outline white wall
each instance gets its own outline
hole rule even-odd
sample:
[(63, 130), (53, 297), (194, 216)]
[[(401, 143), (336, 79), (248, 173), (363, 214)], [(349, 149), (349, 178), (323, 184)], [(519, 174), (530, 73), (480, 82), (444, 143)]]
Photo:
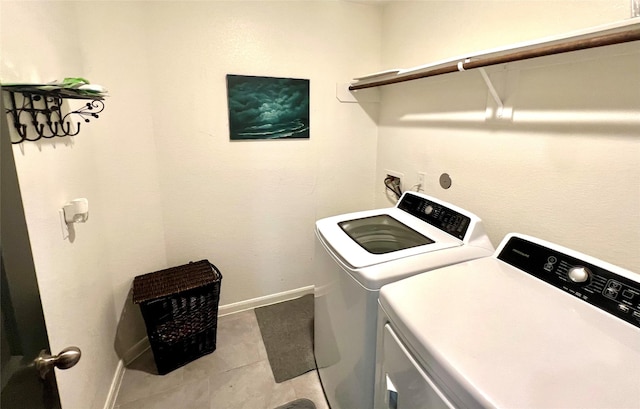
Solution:
[(384, 7), (382, 42), (383, 69), (402, 67), (407, 68), (478, 51), (581, 29), (630, 18), (630, 0), (507, 0), (503, 1), (481, 0), (429, 0), (425, 1), (392, 1)]
[[(311, 285), (310, 265), (313, 252), (313, 222), (319, 217), (373, 207), (377, 126), (375, 105), (340, 104), (335, 97), (335, 83), (378, 68), (380, 53), (380, 9), (368, 5), (339, 2), (93, 2), (27, 2), (1, 2), (1, 79), (6, 82), (45, 81), (81, 75), (110, 89), (102, 117), (84, 125), (78, 137), (13, 146), (52, 351), (78, 344), (84, 356), (75, 369), (57, 373), (63, 408), (99, 408), (104, 404), (118, 359), (115, 342), (135, 343), (141, 328), (126, 328), (123, 341), (119, 320), (133, 276), (195, 259), (208, 258), (223, 270), (222, 305)], [(229, 73), (304, 78), (311, 80), (311, 136), (309, 140), (231, 143), (228, 138), (225, 75)], [(75, 241), (62, 240), (57, 209), (68, 200), (87, 196), (91, 206), (89, 222), (76, 226)]]
[[(342, 82), (379, 64), (380, 14), (378, 8), (366, 5), (331, 1), (273, 2), (169, 2), (148, 7), (147, 23), (153, 99), (155, 137), (158, 149), (167, 254), (169, 265), (207, 258), (218, 266), (224, 275), (220, 301), (223, 305), (312, 285), (310, 270), (313, 248), (313, 224), (318, 217), (373, 207), (377, 127), (359, 104), (341, 104), (335, 97), (336, 82)], [(307, 140), (257, 141), (229, 141), (225, 74), (256, 75), (310, 79), (311, 138)]]
[[(507, 232), (514, 231), (534, 235), (598, 257), (640, 273), (640, 137), (638, 118), (640, 107), (640, 56), (637, 44), (609, 47), (608, 52), (589, 51), (519, 63), (488, 70), (499, 87), (511, 76), (514, 90), (501, 96), (514, 104), (514, 121), (498, 122), (484, 120), (488, 92), (478, 71), (451, 74), (382, 88), (381, 114), (376, 179), (382, 181), (384, 169), (405, 172), (407, 185), (415, 184), (417, 171), (427, 172), (426, 192), (475, 212), (484, 219), (495, 246)], [(393, 2), (385, 6), (383, 16), (383, 69), (415, 66), (467, 53), (625, 19), (630, 15), (629, 1), (575, 2), (444, 2)], [(438, 178), (444, 172), (451, 174), (453, 185), (448, 191), (439, 187)], [(377, 206), (389, 204), (382, 189), (377, 187)]]
[[(56, 353), (68, 345), (78, 345), (84, 354), (77, 366), (67, 371), (56, 371), (63, 408), (103, 408), (118, 360), (114, 347), (119, 314), (133, 276), (166, 266), (154, 143), (148, 106), (147, 70), (134, 57), (141, 51), (139, 37), (135, 31), (138, 15), (106, 15), (103, 21), (94, 14), (85, 22), (87, 10), (80, 2), (2, 2), (0, 78), (7, 82), (49, 81), (71, 76), (81, 76), (108, 86), (112, 93), (100, 118), (83, 124), (80, 134), (76, 137), (13, 145), (16, 164), (52, 352)], [(90, 204), (90, 217), (87, 223), (75, 226), (75, 240), (63, 240), (57, 211), (65, 202), (78, 197), (87, 197)], [(118, 27), (119, 34), (129, 34), (124, 42), (114, 34), (113, 27), (124, 21), (125, 25)], [(111, 23), (109, 27), (101, 27), (106, 21)]]
[(103, 233), (109, 256), (106, 260), (114, 288), (115, 312), (119, 318), (116, 348), (121, 355), (147, 334), (138, 307), (130, 302), (129, 292), (134, 276), (167, 267), (161, 197), (153, 119), (150, 68), (146, 54), (148, 45), (146, 31), (139, 29), (147, 17), (147, 6), (141, 2), (91, 2), (90, 13), (100, 18), (86, 18), (88, 10), (82, 2), (76, 2), (75, 10), (79, 32), (82, 39), (81, 50), (84, 66), (83, 75), (106, 86), (109, 91), (105, 112), (94, 124), (86, 124), (100, 141), (100, 150), (92, 158), (96, 166), (96, 180), (106, 205), (105, 213), (108, 218)]

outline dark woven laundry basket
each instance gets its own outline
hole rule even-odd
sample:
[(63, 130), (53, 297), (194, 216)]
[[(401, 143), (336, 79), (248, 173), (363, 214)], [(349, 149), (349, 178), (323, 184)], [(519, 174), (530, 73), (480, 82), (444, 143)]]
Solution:
[(215, 350), (216, 346), (217, 318), (222, 274), (208, 259), (134, 277), (133, 286), (133, 302), (140, 305), (158, 373), (163, 375)]

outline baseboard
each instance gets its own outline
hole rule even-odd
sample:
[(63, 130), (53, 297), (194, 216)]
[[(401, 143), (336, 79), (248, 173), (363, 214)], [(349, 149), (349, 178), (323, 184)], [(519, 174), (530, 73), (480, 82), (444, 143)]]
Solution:
[(132, 347), (125, 352), (121, 358), (125, 366), (128, 365), (145, 352), (150, 348), (150, 345), (147, 337), (140, 340)]
[(123, 360), (119, 360), (107, 397), (104, 407), (104, 409), (114, 409), (116, 401), (122, 381), (123, 376), (125, 368)]
[(256, 298), (234, 303), (219, 306), (218, 313), (219, 317), (243, 311), (294, 299), (305, 295), (314, 293), (314, 286), (308, 286)]

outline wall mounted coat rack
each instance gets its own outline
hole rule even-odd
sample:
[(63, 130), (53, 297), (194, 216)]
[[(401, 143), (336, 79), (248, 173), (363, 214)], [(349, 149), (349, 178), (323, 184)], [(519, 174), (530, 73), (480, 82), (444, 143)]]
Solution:
[[(80, 120), (74, 125), (72, 120), (73, 115), (77, 115), (85, 122), (89, 122), (93, 118), (99, 118), (99, 114), (105, 109), (102, 95), (83, 95), (76, 93), (57, 89), (49, 91), (40, 89), (36, 87), (20, 86), (3, 86), (3, 91), (7, 92), (9, 99), (6, 113), (11, 116), (15, 128), (19, 137), (19, 140), (12, 140), (13, 145), (27, 141), (36, 141), (42, 138), (51, 138), (77, 135), (80, 131)], [(65, 99), (83, 100), (87, 102), (81, 107), (65, 113), (62, 108)]]

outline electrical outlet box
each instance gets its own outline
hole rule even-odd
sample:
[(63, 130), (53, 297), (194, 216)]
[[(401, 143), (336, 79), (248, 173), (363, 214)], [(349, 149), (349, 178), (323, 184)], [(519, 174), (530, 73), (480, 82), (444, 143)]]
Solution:
[[(403, 189), (403, 184), (404, 174), (396, 171), (390, 170), (386, 169), (384, 175), (385, 180), (388, 176), (391, 176), (399, 179), (399, 186), (401, 192)], [(385, 193), (387, 192), (387, 188), (385, 184), (384, 189)]]
[(403, 184), (404, 174), (396, 171), (390, 170), (385, 170), (385, 180), (388, 176), (392, 176), (395, 177), (399, 179), (399, 185), (402, 190)]
[(385, 177), (388, 176), (393, 176), (398, 178), (402, 180), (404, 178), (404, 174), (396, 171), (390, 170), (385, 170)]

